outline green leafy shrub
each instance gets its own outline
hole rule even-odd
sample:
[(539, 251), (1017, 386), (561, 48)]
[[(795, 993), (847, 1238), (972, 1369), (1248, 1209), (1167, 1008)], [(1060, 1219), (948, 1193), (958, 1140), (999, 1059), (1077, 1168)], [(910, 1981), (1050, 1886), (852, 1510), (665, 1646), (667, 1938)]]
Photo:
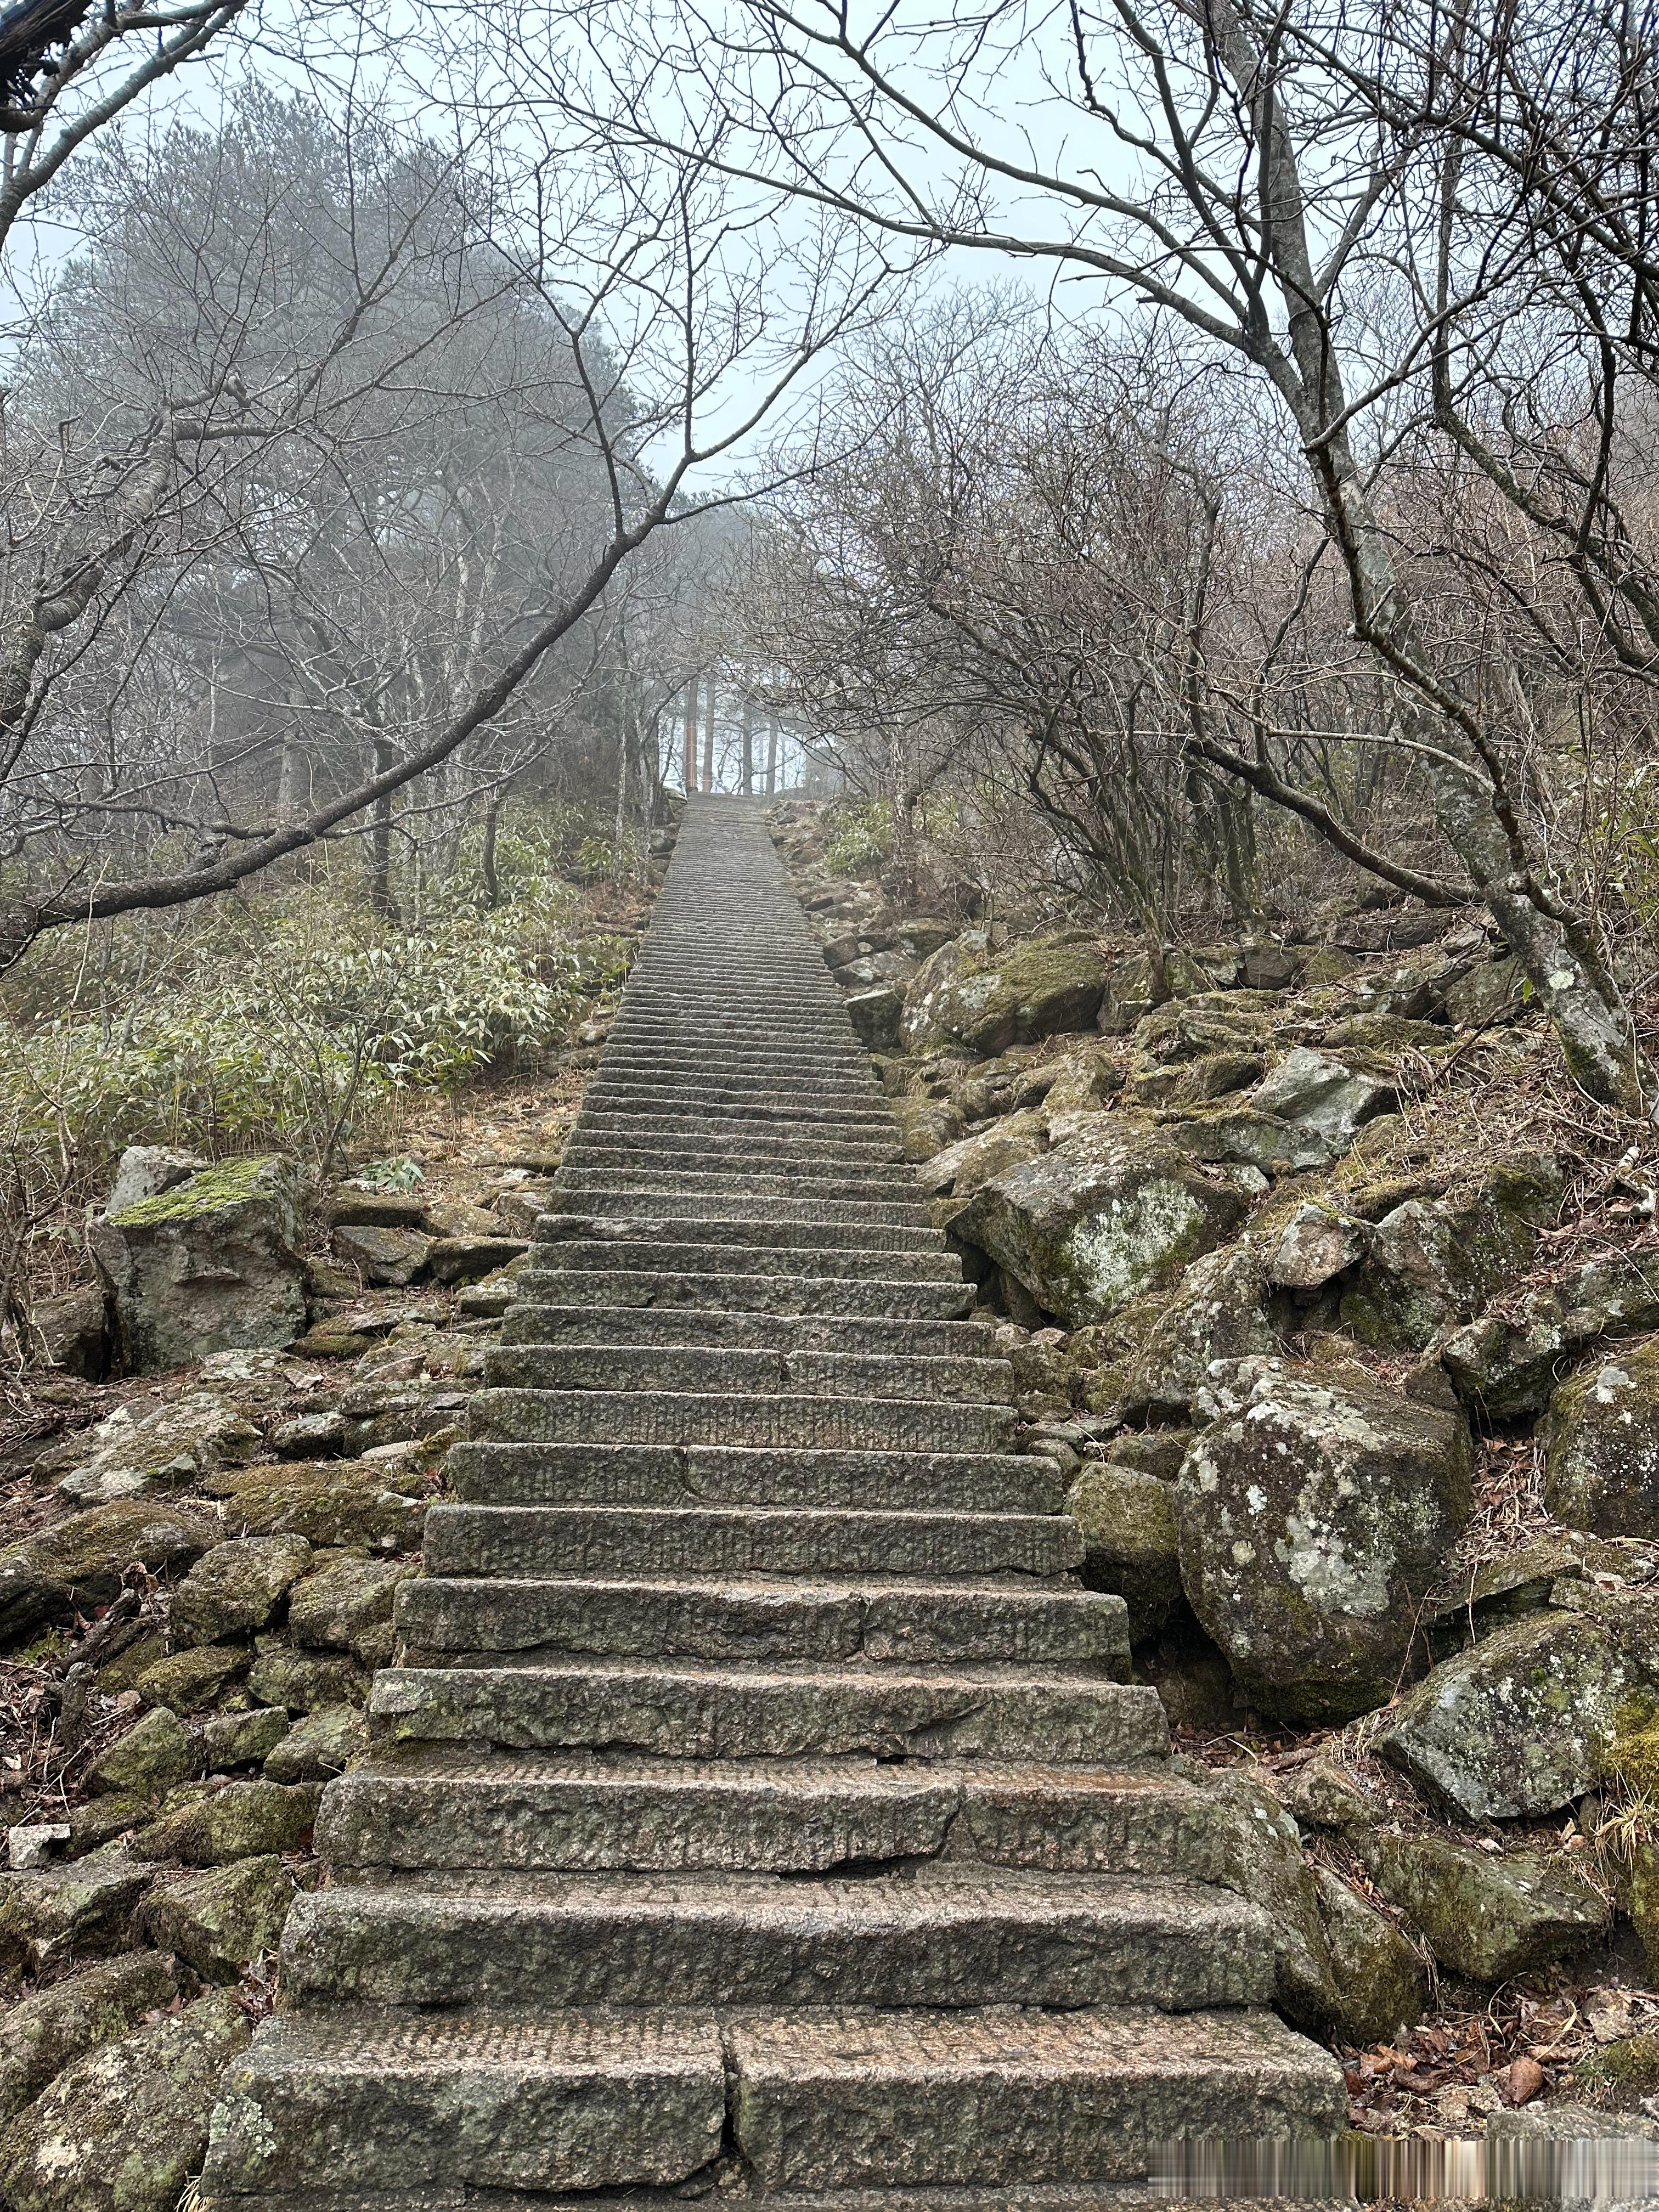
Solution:
[(890, 802), (880, 801), (865, 805), (843, 805), (836, 810), (833, 827), (824, 848), (825, 863), (836, 874), (854, 875), (874, 872), (890, 855), (892, 842), (892, 809)]

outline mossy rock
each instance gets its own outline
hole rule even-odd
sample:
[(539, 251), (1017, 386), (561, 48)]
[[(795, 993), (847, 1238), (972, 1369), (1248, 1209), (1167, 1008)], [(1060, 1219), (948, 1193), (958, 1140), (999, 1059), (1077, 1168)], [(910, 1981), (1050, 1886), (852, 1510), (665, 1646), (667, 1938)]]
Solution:
[(1649, 2032), (1609, 2041), (1588, 2053), (1572, 2069), (1575, 2088), (1589, 2101), (1604, 2108), (1638, 2107), (1659, 2093), (1659, 2033)]
[(87, 2052), (125, 2033), (148, 2012), (168, 2005), (177, 1990), (171, 1963), (152, 1950), (96, 1963), (23, 1999), (0, 2017), (0, 2129), (6, 2128), (64, 2068)]
[(173, 1954), (209, 1983), (234, 1984), (254, 1958), (276, 1951), (296, 1887), (279, 1856), (270, 1854), (244, 1858), (155, 1887), (146, 1899), (141, 1917), (146, 1935), (160, 1949)]
[(1659, 1338), (1648, 1338), (1595, 1362), (1555, 1390), (1546, 1431), (1545, 1504), (1555, 1517), (1606, 1536), (1659, 1537)]
[(906, 1158), (917, 1163), (930, 1160), (962, 1136), (963, 1124), (959, 1112), (948, 1101), (922, 1097), (898, 1100), (893, 1109)]
[(1392, 2042), (1399, 2032), (1414, 2026), (1422, 2017), (1429, 1999), (1429, 1971), (1424, 1958), (1388, 1917), (1358, 1895), (1328, 1869), (1319, 1868), (1313, 1875), (1336, 2000), (1327, 2028), (1339, 2041), (1354, 2045)]
[(165, 1191), (134, 1203), (106, 1218), (118, 1227), (153, 1227), (161, 1224), (202, 1220), (253, 1199), (289, 1191), (293, 1168), (284, 1156), (273, 1154), (221, 1163), (198, 1172)]
[(204, 1729), (202, 1741), (204, 1762), (209, 1773), (224, 1772), (244, 1767), (260, 1766), (288, 1734), (290, 1723), (284, 1707), (263, 1707), (246, 1712), (221, 1714), (210, 1718)]
[(107, 1846), (70, 1864), (0, 1876), (0, 1971), (11, 1975), (25, 1971), (36, 1974), (75, 1954), (98, 1954), (126, 1948), (132, 1914), (155, 1874), (154, 1865), (118, 1846)]
[(362, 1546), (379, 1550), (411, 1551), (418, 1547), (429, 1495), (411, 1495), (397, 1486), (404, 1470), (392, 1471), (374, 1462), (268, 1463), (226, 1473), (210, 1486), (223, 1499), (226, 1521), (238, 1534), (294, 1533), (319, 1547)]
[(1440, 1835), (1398, 1836), (1360, 1833), (1356, 1848), (1382, 1893), (1421, 1930), (1443, 1966), (1473, 1980), (1493, 1984), (1579, 1950), (1607, 1933), (1611, 1909), (1592, 1884), (1567, 1863), (1529, 1854), (1492, 1855)]
[(1081, 1577), (1086, 1588), (1123, 1596), (1127, 1609), (1129, 1640), (1136, 1644), (1163, 1627), (1182, 1592), (1173, 1494), (1168, 1483), (1153, 1474), (1109, 1462), (1088, 1462), (1066, 1498), (1066, 1511), (1078, 1522), (1085, 1547)]
[(264, 1644), (248, 1678), (249, 1691), (264, 1704), (285, 1708), (291, 1713), (310, 1712), (320, 1707), (345, 1705), (361, 1707), (367, 1700), (370, 1679), (368, 1672), (347, 1654), (302, 1650), (271, 1639)]
[(291, 1533), (234, 1540), (216, 1546), (198, 1560), (173, 1593), (168, 1615), (176, 1643), (201, 1645), (264, 1629), (291, 1586), (307, 1571), (313, 1547), (304, 1536)]
[(254, 1656), (247, 1645), (213, 1645), (196, 1646), (158, 1658), (137, 1674), (136, 1686), (148, 1705), (166, 1706), (178, 1713), (192, 1713), (210, 1705), (225, 1685), (247, 1671)]
[(158, 1797), (188, 1777), (193, 1762), (193, 1749), (187, 1729), (170, 1709), (158, 1705), (143, 1716), (136, 1725), (103, 1751), (87, 1771), (87, 1787), (97, 1793), (118, 1792), (138, 1797)]
[(918, 1178), (922, 1191), (931, 1195), (952, 1194), (965, 1198), (1004, 1170), (1038, 1157), (1046, 1143), (1043, 1115), (1031, 1109), (1005, 1115), (984, 1129), (946, 1146), (925, 1164)]
[(227, 2068), (251, 2039), (251, 2022), (229, 1995), (214, 1993), (93, 2050), (64, 2069), (9, 2130), (0, 2146), (0, 2186), (15, 2212), (171, 2212), (204, 2157), (211, 2113)]
[(1377, 1220), (1365, 1258), (1341, 1304), (1342, 1326), (1362, 1341), (1384, 1351), (1422, 1351), (1448, 1325), (1468, 1321), (1530, 1265), (1541, 1231), (1559, 1205), (1561, 1181), (1558, 1164), (1547, 1155), (1535, 1160), (1503, 1162), (1435, 1202), (1411, 1198)]
[(303, 1849), (314, 1820), (320, 1790), (311, 1784), (284, 1786), (263, 1779), (234, 1783), (163, 1815), (134, 1839), (133, 1850), (153, 1859), (175, 1859), (191, 1865), (218, 1865), (252, 1856)]
[(995, 954), (960, 939), (927, 961), (910, 983), (902, 1027), (903, 1041), (910, 1048), (933, 1039), (952, 1040), (985, 1054), (1000, 1054), (1012, 1045), (1093, 1026), (1106, 988), (1106, 963), (1096, 942), (1075, 933), (1060, 933), (1030, 939)]
[(193, 1511), (136, 1498), (122, 1499), (72, 1516), (0, 1553), (0, 1644), (10, 1645), (76, 1607), (85, 1612), (118, 1595), (126, 1568), (139, 1561), (153, 1574), (185, 1565), (211, 1547), (218, 1533), (210, 1522)]
[(1248, 1239), (1200, 1258), (1188, 1269), (1174, 1295), (1151, 1328), (1129, 1372), (1127, 1407), (1132, 1416), (1176, 1419), (1188, 1418), (1216, 1362), (1270, 1354), (1279, 1350), (1279, 1338), (1267, 1311), (1267, 1285), (1262, 1256)]
[(352, 1705), (318, 1707), (295, 1723), (273, 1748), (264, 1764), (268, 1779), (284, 1784), (325, 1782), (365, 1758), (369, 1746), (368, 1724), (362, 1711)]

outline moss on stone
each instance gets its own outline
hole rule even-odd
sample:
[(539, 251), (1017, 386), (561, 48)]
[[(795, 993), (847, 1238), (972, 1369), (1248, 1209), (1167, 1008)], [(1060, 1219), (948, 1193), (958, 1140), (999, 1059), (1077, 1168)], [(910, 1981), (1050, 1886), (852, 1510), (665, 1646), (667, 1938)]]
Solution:
[(1659, 2092), (1659, 2033), (1649, 2033), (1611, 2041), (1589, 2052), (1574, 2069), (1574, 2083), (1593, 2102), (1607, 2105), (1635, 2104)]
[(119, 1228), (157, 1226), (168, 1222), (197, 1219), (256, 1197), (276, 1194), (273, 1187), (289, 1166), (280, 1153), (222, 1163), (195, 1175), (170, 1189), (139, 1201), (107, 1218)]

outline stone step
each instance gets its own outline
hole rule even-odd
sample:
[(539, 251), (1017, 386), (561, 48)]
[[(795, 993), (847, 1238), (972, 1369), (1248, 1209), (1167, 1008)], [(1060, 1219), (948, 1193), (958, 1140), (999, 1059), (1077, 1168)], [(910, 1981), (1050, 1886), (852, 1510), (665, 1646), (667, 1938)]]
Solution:
[(726, 1666), (718, 1662), (573, 1662), (380, 1670), (369, 1702), (382, 1741), (483, 1744), (507, 1749), (600, 1748), (691, 1759), (806, 1757), (860, 1753), (890, 1759), (970, 1759), (1115, 1765), (1165, 1757), (1168, 1726), (1156, 1690), (1090, 1677), (1042, 1676), (988, 1667), (903, 1672), (896, 1668)]
[(602, 1105), (614, 1099), (702, 1102), (793, 1105), (801, 1102), (803, 1085), (810, 1080), (810, 1102), (816, 1109), (842, 1106), (862, 1115), (886, 1109), (882, 1094), (867, 1071), (856, 1079), (836, 1079), (823, 1069), (812, 1079), (798, 1072), (781, 1078), (762, 1071), (748, 1076), (735, 1071), (716, 1073), (620, 1068), (613, 1071), (608, 1062), (591, 1079), (584, 1100)]
[(678, 2183), (709, 2163), (720, 2149), (726, 2089), (720, 2031), (712, 2014), (612, 2011), (574, 2015), (539, 2008), (511, 2016), (471, 2010), (442, 2015), (328, 2012), (267, 2021), (226, 2081), (204, 2179), (204, 2192), (288, 2200), (294, 2189), (311, 2185), (396, 2191), (444, 2184), (489, 2188), (595, 2190)]
[(870, 2188), (1115, 2182), (1144, 2174), (1151, 2142), (1189, 2134), (1258, 2137), (1334, 2130), (1346, 2121), (1346, 2100), (1336, 2061), (1260, 2010), (1165, 2014), (1127, 2010), (858, 2013), (835, 2008), (730, 2021), (726, 2027), (734, 2140), (755, 2184), (764, 2189)]
[(1128, 1669), (1127, 1615), (1121, 1599), (1072, 1588), (1033, 1589), (988, 1581), (969, 1584), (869, 1577), (838, 1580), (696, 1579), (648, 1577), (449, 1579), (437, 1572), (400, 1586), (395, 1619), (408, 1663), (431, 1666), (443, 1655), (520, 1652), (631, 1657), (657, 1657), (936, 1666), (961, 1662), (1057, 1666), (1121, 1678)]
[(611, 1222), (662, 1221), (671, 1229), (690, 1221), (702, 1223), (797, 1224), (816, 1230), (831, 1228), (862, 1242), (857, 1232), (882, 1231), (888, 1243), (893, 1230), (914, 1230), (927, 1243), (936, 1236), (928, 1206), (917, 1196), (829, 1196), (821, 1193), (769, 1194), (755, 1189), (747, 1179), (700, 1188), (693, 1173), (665, 1176), (657, 1187), (640, 1187), (630, 1176), (600, 1180), (586, 1176), (575, 1186), (562, 1178), (544, 1212), (548, 1237), (556, 1234), (558, 1219), (590, 1218)]
[(859, 1278), (828, 1270), (817, 1274), (780, 1269), (710, 1269), (708, 1252), (700, 1252), (701, 1267), (672, 1273), (653, 1264), (568, 1268), (534, 1267), (534, 1250), (516, 1279), (526, 1307), (580, 1302), (605, 1311), (671, 1310), (682, 1307), (699, 1310), (729, 1310), (793, 1316), (945, 1321), (968, 1315), (974, 1291), (963, 1279), (933, 1272), (930, 1279)]
[(607, 1045), (603, 1061), (608, 1075), (650, 1075), (660, 1072), (678, 1075), (729, 1077), (771, 1074), (793, 1080), (826, 1076), (869, 1087), (874, 1079), (868, 1054), (859, 1046), (827, 1047), (818, 1044), (750, 1049), (732, 1045), (636, 1043), (614, 1041)]
[(861, 1511), (835, 1508), (483, 1505), (440, 1501), (427, 1514), (423, 1557), (432, 1575), (540, 1577), (551, 1575), (720, 1576), (782, 1575), (976, 1577), (1013, 1574), (1044, 1577), (1062, 1575), (1082, 1563), (1082, 1542), (1074, 1522), (1065, 1516), (910, 1511)]
[(483, 1440), (557, 1443), (714, 1443), (987, 1453), (1007, 1448), (1015, 1431), (1012, 1407), (942, 1401), (848, 1400), (830, 1395), (530, 1389), (479, 1390), (470, 1401), (471, 1434)]
[(665, 1197), (659, 1208), (611, 1221), (576, 1200), (567, 1206), (556, 1197), (553, 1206), (538, 1219), (533, 1241), (539, 1249), (573, 1240), (632, 1240), (647, 1235), (672, 1245), (745, 1248), (785, 1247), (795, 1251), (854, 1252), (872, 1257), (891, 1255), (914, 1259), (945, 1252), (945, 1232), (931, 1226), (858, 1220), (778, 1218), (777, 1210), (762, 1199), (751, 1204), (719, 1199), (709, 1203), (726, 1211), (702, 1215), (682, 1210), (679, 1200)]
[(1164, 2013), (1271, 2001), (1274, 1968), (1272, 1927), (1265, 1913), (1234, 1893), (1170, 1877), (1074, 1879), (945, 1866), (916, 1877), (807, 1881), (732, 1875), (459, 1875), (445, 1884), (341, 1885), (295, 1899), (282, 1936), (281, 1972), (286, 2004), (412, 2006), (811, 2007), (833, 1990), (836, 2007), (1146, 2006)]
[[(558, 1177), (560, 1191), (569, 1194), (626, 1189), (639, 1192), (735, 1192), (751, 1197), (784, 1197), (811, 1193), (814, 1202), (871, 1200), (918, 1205), (916, 1178), (898, 1166), (867, 1166), (855, 1172), (836, 1166), (784, 1165), (742, 1160), (685, 1158), (653, 1165), (654, 1151), (644, 1151), (611, 1161), (592, 1161), (585, 1156), (572, 1163), (568, 1152)], [(921, 1218), (932, 1219), (924, 1207)]]
[(796, 1169), (827, 1176), (843, 1170), (850, 1176), (895, 1173), (915, 1187), (896, 1134), (841, 1142), (814, 1136), (807, 1138), (747, 1133), (690, 1134), (677, 1129), (641, 1137), (613, 1131), (594, 1134), (579, 1120), (566, 1144), (562, 1159), (572, 1169), (587, 1164), (655, 1164), (666, 1170), (684, 1164), (719, 1169), (723, 1173), (750, 1171), (787, 1173)]
[(609, 1755), (521, 1758), (412, 1744), (392, 1750), (330, 1784), (318, 1820), (316, 1845), (335, 1869), (737, 1871), (806, 1874), (939, 1859), (1082, 1876), (1176, 1873), (1206, 1882), (1222, 1879), (1232, 1854), (1224, 1802), (1159, 1766), (1129, 1771), (1097, 1767), (769, 1758), (714, 1762)]
[(1012, 1370), (1006, 1359), (704, 1346), (639, 1346), (616, 1341), (586, 1346), (548, 1343), (497, 1345), (486, 1358), (486, 1379), (490, 1387), (537, 1389), (755, 1391), (769, 1395), (842, 1392), (883, 1399), (941, 1399), (950, 1396), (983, 1403), (1007, 1403), (1012, 1396)]
[(849, 1136), (883, 1139), (894, 1136), (893, 1116), (873, 1102), (867, 1107), (818, 1108), (800, 1097), (775, 1104), (728, 1101), (675, 1103), (659, 1094), (641, 1094), (637, 1097), (606, 1096), (593, 1099), (583, 1109), (583, 1126), (588, 1129), (608, 1128), (640, 1133), (774, 1133), (810, 1135), (819, 1131), (843, 1140)]
[(450, 1491), (458, 1499), (483, 1504), (561, 1504), (848, 1507), (861, 1509), (1059, 1514), (1067, 1486), (1054, 1461), (1036, 1455), (860, 1451), (725, 1446), (548, 1444), (464, 1440), (451, 1446), (444, 1464)]
[(969, 1321), (890, 1320), (884, 1317), (815, 1317), (707, 1309), (661, 1307), (599, 1310), (586, 1304), (556, 1305), (524, 1303), (513, 1308), (500, 1337), (505, 1346), (602, 1346), (752, 1348), (795, 1354), (880, 1355), (923, 1360), (997, 1360), (994, 1331), (988, 1324)]
[[(594, 1233), (533, 1242), (516, 1281), (528, 1295), (540, 1295), (537, 1286), (544, 1275), (586, 1269), (690, 1277), (779, 1275), (821, 1279), (832, 1277), (878, 1281), (886, 1288), (903, 1283), (963, 1286), (959, 1258), (945, 1250), (852, 1249), (810, 1244), (726, 1243)], [(965, 1295), (962, 1311), (971, 1300)]]
[(298, 2190), (396, 2191), (666, 2188), (712, 2165), (725, 2136), (757, 2203), (775, 2192), (1012, 2188), (1011, 2212), (1036, 2188), (1128, 2182), (1146, 2174), (1152, 2144), (1185, 2134), (1267, 2137), (1334, 2132), (1346, 2112), (1340, 2071), (1331, 2057), (1257, 2008), (1164, 2013), (1137, 2008), (861, 2010), (842, 2005), (770, 2013), (655, 2010), (576, 2014), (470, 2008), (459, 2014), (321, 2009), (267, 2021), (230, 2075), (204, 2179), (204, 2195), (294, 2199)]

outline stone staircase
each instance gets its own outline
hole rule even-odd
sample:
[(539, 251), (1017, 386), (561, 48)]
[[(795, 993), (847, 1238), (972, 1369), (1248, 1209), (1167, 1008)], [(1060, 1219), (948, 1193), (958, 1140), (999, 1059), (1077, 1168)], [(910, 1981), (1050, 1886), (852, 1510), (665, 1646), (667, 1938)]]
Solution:
[(521, 1287), (426, 1535), (427, 1575), (399, 1593), (403, 1662), (375, 1680), (376, 1760), (330, 1786), (317, 1832), (332, 1883), (295, 1905), (282, 1945), (281, 1999), (216, 2114), (204, 2196), (215, 2206), (321, 2212), (704, 2200), (811, 2208), (1105, 2204), (1145, 2172), (1147, 2142), (1188, 2132), (1268, 2136), (1341, 2124), (1335, 2064), (1271, 2015), (1271, 1934), (1260, 1908), (1220, 1887), (1211, 1800), (1173, 1773), (1156, 1692), (1128, 1684), (1122, 1604), (1077, 1586), (1078, 1542), (1052, 1462), (1012, 1453), (1009, 1378), (899, 1155), (891, 1120), (754, 806), (709, 799), (690, 806), (648, 939), (585, 1103)]

